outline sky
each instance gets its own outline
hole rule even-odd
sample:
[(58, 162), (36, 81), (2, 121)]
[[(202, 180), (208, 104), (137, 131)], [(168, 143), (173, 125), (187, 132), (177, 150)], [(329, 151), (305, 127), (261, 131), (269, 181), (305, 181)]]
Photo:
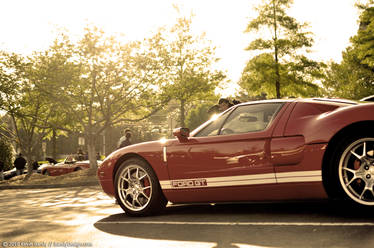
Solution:
[[(246, 62), (254, 55), (244, 49), (258, 35), (243, 33), (249, 21), (257, 16), (254, 7), (262, 2), (258, 0), (63, 0), (0, 0), (0, 14), (0, 50), (4, 50), (28, 55), (35, 51), (47, 49), (56, 36), (58, 28), (66, 28), (72, 36), (79, 38), (87, 24), (93, 24), (103, 29), (107, 34), (122, 35), (122, 39), (131, 40), (141, 40), (146, 37), (150, 37), (159, 27), (174, 24), (179, 15), (172, 5), (178, 5), (182, 15), (189, 16), (193, 12), (193, 31), (197, 34), (205, 32), (207, 37), (216, 48), (216, 56), (221, 59), (218, 67), (227, 72), (228, 80), (232, 82), (232, 87), (222, 94), (227, 96), (233, 94), (235, 84), (239, 79)], [(315, 42), (310, 57), (319, 61), (340, 61), (342, 52), (349, 44), (349, 38), (357, 33), (359, 12), (354, 6), (355, 0), (294, 0), (294, 3), (288, 14), (301, 22), (308, 22), (310, 26), (309, 31), (313, 32)]]

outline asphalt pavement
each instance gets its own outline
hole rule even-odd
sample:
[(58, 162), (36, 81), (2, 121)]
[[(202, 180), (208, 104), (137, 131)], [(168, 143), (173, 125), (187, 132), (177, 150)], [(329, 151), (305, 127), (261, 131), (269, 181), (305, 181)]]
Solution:
[(0, 191), (0, 247), (138, 247), (158, 247), (162, 248), (187, 247), (221, 248), (286, 247), (321, 247), (344, 248), (357, 247), (364, 248), (374, 247), (374, 215), (371, 209), (355, 207), (327, 201), (267, 203), (217, 204), (169, 204), (162, 214), (143, 218), (133, 218), (126, 216), (113, 199), (104, 194), (99, 186), (77, 186), (79, 187), (40, 189), (8, 189)]

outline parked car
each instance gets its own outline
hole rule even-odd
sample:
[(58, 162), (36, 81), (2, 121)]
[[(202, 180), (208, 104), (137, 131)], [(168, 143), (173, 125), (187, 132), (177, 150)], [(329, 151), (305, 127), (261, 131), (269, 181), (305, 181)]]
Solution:
[(48, 167), (52, 166), (58, 163), (55, 159), (47, 157), (46, 159), (47, 163), (44, 163), (40, 165), (39, 166), (37, 169), (37, 173), (38, 173), (42, 174), (43, 172), (46, 173), (46, 170), (43, 170), (47, 167)]
[(127, 215), (140, 216), (156, 213), (164, 207), (168, 201), (174, 203), (262, 201), (273, 201), (333, 198), (344, 199), (366, 206), (374, 206), (374, 102), (357, 102), (346, 100), (318, 99), (291, 99), (259, 101), (239, 104), (232, 107), (191, 132), (186, 128), (179, 128), (174, 130), (175, 139), (150, 142), (127, 146), (112, 153), (103, 162), (98, 170), (98, 176), (103, 190), (110, 196), (114, 196)]
[(77, 161), (74, 156), (71, 155), (66, 157), (66, 158), (63, 162), (55, 164), (51, 159), (48, 164), (44, 164), (39, 167), (39, 169), (40, 173), (44, 175), (57, 176), (81, 170), (90, 168), (90, 164), (88, 160), (81, 161)]
[[(16, 169), (17, 168), (13, 168), (13, 169), (3, 172), (4, 178), (4, 180), (7, 180), (12, 178), (16, 176), (17, 176)], [(27, 174), (27, 170), (26, 168), (23, 172), (23, 174)]]

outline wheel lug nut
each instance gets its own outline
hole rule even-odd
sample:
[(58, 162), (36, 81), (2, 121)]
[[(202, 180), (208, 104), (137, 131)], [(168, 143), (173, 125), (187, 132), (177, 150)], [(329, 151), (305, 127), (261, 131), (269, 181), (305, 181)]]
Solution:
[(368, 173), (366, 176), (367, 179), (370, 179), (371, 177), (370, 173), (369, 175)]
[(365, 170), (369, 170), (369, 166), (366, 165), (364, 168)]

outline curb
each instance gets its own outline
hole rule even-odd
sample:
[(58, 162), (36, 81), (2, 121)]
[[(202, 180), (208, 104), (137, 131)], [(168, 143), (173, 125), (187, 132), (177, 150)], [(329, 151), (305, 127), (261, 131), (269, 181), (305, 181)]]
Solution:
[(0, 185), (0, 190), (13, 189), (37, 189), (56, 188), (66, 188), (73, 187), (92, 186), (98, 186), (100, 185), (98, 181), (95, 181), (91, 182), (85, 182), (73, 183), (61, 184), (41, 185), (33, 184), (35, 185)]

